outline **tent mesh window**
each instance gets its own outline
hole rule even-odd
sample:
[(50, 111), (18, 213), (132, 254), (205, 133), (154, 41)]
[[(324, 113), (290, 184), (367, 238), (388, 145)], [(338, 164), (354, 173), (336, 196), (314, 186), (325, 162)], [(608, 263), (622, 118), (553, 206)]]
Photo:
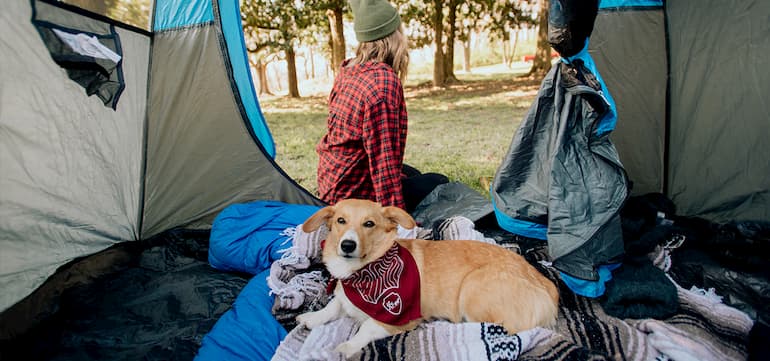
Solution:
[(57, 22), (57, 13), (48, 10), (46, 5), (35, 7), (33, 1), (33, 9), (32, 22), (37, 29), (53, 60), (67, 72), (68, 77), (83, 87), (88, 96), (97, 95), (106, 106), (116, 110), (119, 97), (125, 87), (122, 69), (122, 50), (119, 36), (112, 25), (93, 26), (92, 20), (83, 17), (74, 22), (62, 17), (62, 22)]

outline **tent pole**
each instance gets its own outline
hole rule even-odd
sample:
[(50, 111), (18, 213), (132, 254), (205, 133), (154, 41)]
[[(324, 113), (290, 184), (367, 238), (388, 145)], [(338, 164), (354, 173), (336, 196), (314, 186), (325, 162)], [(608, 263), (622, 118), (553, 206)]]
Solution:
[(664, 30), (666, 55), (666, 87), (665, 98), (664, 133), (663, 165), (662, 176), (662, 193), (670, 198), (669, 189), (670, 161), (670, 156), (671, 112), (670, 98), (671, 86), (671, 55), (668, 18), (666, 0), (664, 0), (663, 3)]

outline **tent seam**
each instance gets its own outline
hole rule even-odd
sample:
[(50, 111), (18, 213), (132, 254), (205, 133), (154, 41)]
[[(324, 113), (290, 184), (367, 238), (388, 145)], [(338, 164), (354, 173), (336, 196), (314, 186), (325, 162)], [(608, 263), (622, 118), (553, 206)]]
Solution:
[(281, 176), (287, 180), (296, 188), (308, 196), (317, 204), (326, 204), (324, 202), (300, 185), (281, 168), (260, 142), (252, 126), (241, 97), (240, 92), (236, 85), (234, 73), (230, 59), (230, 55), (227, 49), (227, 45), (224, 33), (224, 27), (221, 16), (219, 4), (219, 0), (214, 0), (212, 3), (214, 20), (218, 26), (215, 26), (217, 38), (225, 69), (233, 94), (233, 99), (241, 115), (242, 124), (246, 129), (253, 142), (258, 149), (278, 172)]
[[(141, 163), (140, 179), (139, 202), (137, 220), (137, 229), (135, 233), (135, 240), (141, 240), (143, 235), (145, 201), (146, 193), (147, 181), (146, 177), (148, 160), (147, 154), (148, 148), (149, 115), (151, 95), (152, 75), (152, 62), (155, 40), (154, 32), (150, 39), (150, 44), (148, 54), (148, 59), (145, 106), (141, 152), (142, 156)], [(155, 13), (157, 8), (157, 2), (154, 0), (151, 15), (151, 27), (154, 22)]]
[(666, 55), (666, 85), (665, 94), (664, 117), (664, 143), (663, 150), (662, 193), (670, 198), (669, 189), (670, 157), (670, 143), (671, 121), (671, 57), (669, 25), (667, 7), (667, 2), (664, 0), (662, 9), (663, 15), (665, 43)]

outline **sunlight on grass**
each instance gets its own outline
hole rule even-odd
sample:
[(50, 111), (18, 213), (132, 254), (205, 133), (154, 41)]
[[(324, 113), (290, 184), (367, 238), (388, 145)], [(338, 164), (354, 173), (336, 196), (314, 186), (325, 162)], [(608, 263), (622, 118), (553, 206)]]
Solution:
[[(451, 180), (464, 183), (488, 197), (488, 190), (483, 188), (482, 178), (489, 180), (493, 177), (510, 143), (515, 131), (535, 96), (540, 82), (520, 77), (523, 68), (494, 67), (490, 70), (468, 74), (458, 73), (459, 82), (444, 89), (434, 88), (429, 84), (429, 77), (424, 80), (410, 78), (406, 83), (405, 92), (409, 117), (409, 126), (405, 162), (424, 172), (435, 172), (447, 175)], [(315, 146), (325, 132), (327, 108), (326, 94), (316, 94), (302, 99), (292, 99), (285, 97), (267, 97), (261, 100), (263, 112), (275, 139), (277, 150), (276, 161), (291, 177), (312, 193), (316, 193), (316, 169), (318, 158), (315, 152)]]

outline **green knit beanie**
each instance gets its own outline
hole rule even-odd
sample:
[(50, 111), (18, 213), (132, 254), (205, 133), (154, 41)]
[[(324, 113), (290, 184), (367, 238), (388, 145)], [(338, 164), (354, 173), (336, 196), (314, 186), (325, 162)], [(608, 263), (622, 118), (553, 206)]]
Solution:
[(377, 40), (385, 37), (393, 33), (400, 26), (401, 22), (400, 17), (396, 9), (386, 0), (350, 0), (351, 5), (354, 17), (354, 28), (356, 35), (356, 39), (360, 42), (367, 42)]

